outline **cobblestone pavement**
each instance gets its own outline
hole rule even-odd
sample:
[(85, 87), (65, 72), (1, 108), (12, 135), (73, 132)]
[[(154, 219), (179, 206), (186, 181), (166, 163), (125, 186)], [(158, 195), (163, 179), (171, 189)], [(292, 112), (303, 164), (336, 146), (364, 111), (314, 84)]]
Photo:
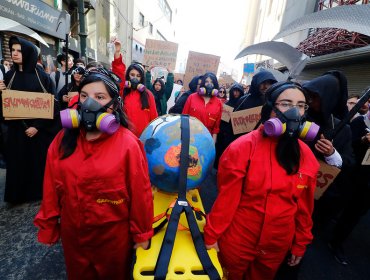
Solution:
[[(48, 247), (37, 243), (36, 236), (36, 229), (33, 224), (33, 219), (39, 208), (40, 202), (27, 203), (13, 207), (9, 207), (3, 200), (3, 196), (5, 181), (5, 170), (0, 168), (0, 279), (28, 279), (26, 280), (41, 279), (66, 279), (65, 269), (62, 249), (60, 244), (52, 247)], [(344, 248), (351, 263), (347, 266), (342, 266), (336, 262), (326, 246), (325, 235), (316, 237), (313, 243), (309, 248), (304, 259), (299, 276), (299, 280), (325, 279), (362, 280), (370, 279), (370, 212), (361, 221), (345, 244)], [(205, 209), (208, 213), (217, 194), (216, 189), (216, 177), (212, 175), (207, 178), (202, 187), (201, 194)]]

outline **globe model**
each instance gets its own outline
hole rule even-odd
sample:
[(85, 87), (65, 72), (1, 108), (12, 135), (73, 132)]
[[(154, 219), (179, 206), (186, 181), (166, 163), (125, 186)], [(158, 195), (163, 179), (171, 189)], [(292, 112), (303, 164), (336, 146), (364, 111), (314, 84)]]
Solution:
[[(171, 192), (178, 192), (179, 175), (180, 167), (181, 135), (181, 115), (164, 115), (152, 121), (141, 134), (140, 139), (144, 145), (149, 167), (150, 179), (153, 185), (164, 191)], [(208, 175), (212, 168), (215, 156), (215, 149), (213, 140), (208, 130), (200, 121), (193, 117), (189, 117), (190, 134), (189, 153), (189, 165), (187, 177), (187, 190), (198, 187)]]

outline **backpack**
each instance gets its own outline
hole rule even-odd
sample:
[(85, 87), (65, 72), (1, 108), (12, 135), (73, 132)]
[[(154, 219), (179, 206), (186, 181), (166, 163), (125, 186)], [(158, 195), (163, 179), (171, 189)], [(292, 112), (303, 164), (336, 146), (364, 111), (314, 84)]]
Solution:
[(55, 79), (56, 87), (56, 91), (58, 89), (58, 85), (60, 77), (60, 72), (58, 69), (55, 74)]

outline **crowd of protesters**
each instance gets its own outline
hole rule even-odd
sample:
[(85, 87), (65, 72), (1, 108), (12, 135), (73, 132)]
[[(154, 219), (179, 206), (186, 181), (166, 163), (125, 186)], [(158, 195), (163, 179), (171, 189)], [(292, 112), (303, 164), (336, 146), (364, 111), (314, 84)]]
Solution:
[[(215, 141), (218, 196), (207, 218), (204, 234), (206, 247), (218, 250), (220, 260), (230, 279), (296, 279), (300, 264), (307, 246), (313, 240), (312, 227), (323, 230), (335, 219), (336, 225), (328, 246), (338, 262), (344, 265), (349, 263), (341, 246), (370, 206), (370, 167), (361, 163), (370, 146), (370, 118), (369, 99), (346, 125), (332, 138), (332, 133), (362, 96), (348, 96), (347, 80), (343, 72), (332, 70), (302, 84), (290, 81), (280, 82), (268, 71), (261, 71), (254, 75), (250, 86), (237, 83), (228, 88), (219, 84), (215, 74), (208, 72), (192, 78), (186, 90), (175, 92), (175, 104), (170, 108), (166, 107), (173, 90), (175, 76), (168, 70), (167, 78), (161, 77), (152, 78), (151, 69), (135, 61), (127, 67), (122, 58), (120, 41), (116, 38), (112, 43), (116, 46), (110, 71), (97, 62), (85, 65), (85, 61), (62, 54), (58, 56), (59, 69), (50, 75), (37, 65), (39, 54), (37, 48), (26, 40), (14, 36), (8, 41), (13, 65), (4, 64), (1, 68), (0, 90), (51, 93), (55, 98), (54, 119), (31, 119), (3, 120), (1, 111), (0, 167), (6, 167), (5, 201), (9, 206), (42, 199), (41, 207), (33, 223), (39, 228), (38, 241), (50, 245), (62, 240), (68, 277), (72, 279), (91, 278), (128, 279), (133, 247), (148, 248), (152, 232), (153, 205), (147, 163), (143, 146), (138, 137), (151, 121), (164, 114), (187, 114), (201, 120)], [(234, 135), (231, 122), (222, 120), (223, 104), (233, 108), (234, 112), (262, 106), (260, 121), (254, 130), (244, 134)], [(340, 172), (321, 198), (315, 202), (314, 195), (319, 165), (323, 163), (339, 168)], [(182, 80), (175, 81), (182, 86)]]

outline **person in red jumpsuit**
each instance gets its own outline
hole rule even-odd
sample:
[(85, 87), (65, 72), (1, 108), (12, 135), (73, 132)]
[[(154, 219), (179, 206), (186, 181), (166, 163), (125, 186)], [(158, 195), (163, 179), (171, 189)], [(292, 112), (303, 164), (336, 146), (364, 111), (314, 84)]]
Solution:
[[(151, 188), (146, 158), (143, 146), (137, 137), (128, 129), (127, 121), (124, 116), (119, 95), (119, 87), (105, 69), (100, 68), (86, 74), (79, 87), (79, 109), (76, 110), (80, 116), (79, 127), (61, 130), (50, 146), (48, 151), (43, 190), (43, 201), (33, 223), (38, 227), (38, 241), (48, 245), (53, 245), (61, 239), (63, 247), (68, 279), (129, 279), (132, 253), (133, 249), (139, 247), (146, 249), (153, 234), (152, 225), (153, 209)], [(102, 116), (110, 118), (113, 124), (103, 131)]]
[[(122, 55), (120, 54), (121, 48), (121, 44), (119, 40), (116, 39), (112, 41), (115, 45), (114, 59), (112, 63), (112, 70), (121, 80), (120, 86), (124, 103), (123, 106), (125, 112), (128, 118), (130, 130), (138, 137), (139, 137), (148, 124), (153, 120), (158, 117), (155, 100), (154, 96), (151, 91), (145, 88), (145, 74), (143, 66), (141, 64), (135, 63), (131, 64), (126, 71), (126, 67), (122, 59)], [(129, 82), (127, 86), (125, 81)]]
[(213, 73), (207, 72), (202, 78), (200, 86), (200, 90), (196, 93), (189, 96), (185, 104), (182, 114), (187, 114), (191, 116), (195, 117), (199, 120), (204, 124), (211, 134), (215, 143), (219, 130), (222, 112), (222, 103), (215, 93), (219, 90), (219, 85), (216, 77)]
[[(205, 243), (208, 249), (213, 248), (219, 251), (220, 261), (228, 272), (228, 279), (243, 279), (264, 280), (273, 279), (279, 266), (283, 261), (286, 254), (290, 251), (289, 265), (293, 266), (298, 264), (304, 254), (306, 247), (313, 238), (311, 233), (312, 223), (311, 216), (314, 204), (314, 192), (319, 165), (309, 147), (298, 138), (297, 125), (303, 122), (302, 117), (307, 109), (306, 99), (300, 86), (289, 82), (284, 82), (272, 86), (267, 93), (267, 103), (263, 106), (261, 118), (264, 124), (270, 118), (277, 117), (286, 125), (286, 132), (279, 136), (272, 137), (267, 135), (264, 125), (258, 129), (235, 140), (225, 151), (220, 160), (218, 176), (218, 195), (211, 211), (208, 216), (204, 232)], [(285, 118), (293, 114), (294, 118)]]

